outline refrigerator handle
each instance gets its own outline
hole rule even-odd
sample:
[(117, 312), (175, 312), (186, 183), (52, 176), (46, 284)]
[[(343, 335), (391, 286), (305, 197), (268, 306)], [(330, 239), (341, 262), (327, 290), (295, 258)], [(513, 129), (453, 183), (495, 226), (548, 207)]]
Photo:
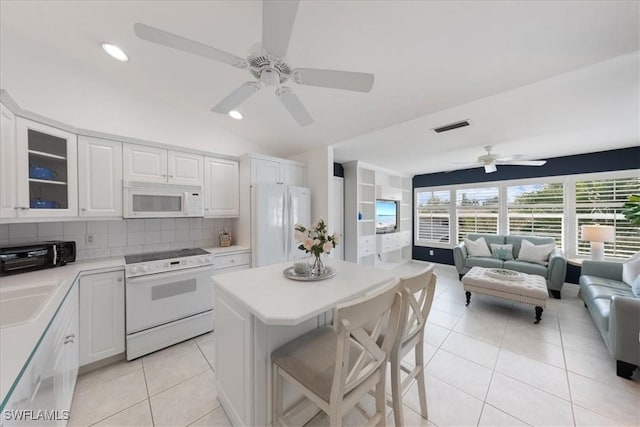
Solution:
[(291, 195), (289, 192), (287, 196), (288, 198), (287, 202), (288, 222), (288, 232), (286, 233), (287, 249), (288, 255), (290, 258), (292, 254), (291, 241), (291, 230), (290, 230), (293, 226), (292, 221), (293, 223), (292, 218), (293, 214), (291, 208)]
[(286, 209), (286, 199), (284, 196), (282, 199), (282, 227), (284, 235), (283, 238), (283, 251), (288, 261), (288, 255), (286, 247), (287, 243), (287, 231), (286, 229), (287, 225), (286, 223), (287, 221), (285, 217)]

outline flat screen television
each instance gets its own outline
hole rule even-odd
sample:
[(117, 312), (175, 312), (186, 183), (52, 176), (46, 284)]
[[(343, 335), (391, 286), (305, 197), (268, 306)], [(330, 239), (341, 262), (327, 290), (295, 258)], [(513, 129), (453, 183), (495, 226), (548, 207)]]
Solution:
[(378, 234), (389, 233), (397, 231), (398, 223), (398, 201), (392, 200), (377, 199), (375, 205), (376, 233)]

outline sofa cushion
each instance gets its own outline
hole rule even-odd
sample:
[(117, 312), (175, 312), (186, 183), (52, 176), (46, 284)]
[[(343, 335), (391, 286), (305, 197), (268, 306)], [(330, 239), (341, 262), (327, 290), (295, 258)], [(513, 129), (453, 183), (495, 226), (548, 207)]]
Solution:
[(542, 276), (546, 278), (548, 270), (545, 266), (528, 262), (521, 261), (515, 260), (504, 261), (503, 268), (512, 270), (528, 274), (532, 274)]
[(492, 243), (490, 246), (492, 255), (491, 256), (498, 259), (505, 260), (513, 260), (513, 245), (509, 244), (499, 245), (501, 244), (496, 244)]
[(505, 235), (483, 234), (475, 233), (471, 233), (466, 237), (472, 240), (476, 240), (481, 237), (485, 239), (485, 240), (488, 245), (493, 243), (496, 244), (504, 244), (505, 242)]
[(474, 240), (466, 238), (464, 240), (465, 245), (467, 249), (469, 256), (476, 257), (490, 257), (491, 253), (484, 238), (480, 236), (480, 238)]
[(622, 282), (617, 280), (595, 276), (588, 275), (580, 276), (579, 281), (580, 286), (599, 286), (606, 287), (614, 289), (619, 289), (624, 291), (629, 289), (629, 286)]
[(590, 301), (592, 308), (590, 312), (594, 321), (600, 330), (609, 331), (609, 321), (611, 305), (611, 300), (606, 298), (600, 298)]
[(465, 267), (471, 267), (478, 266), (488, 268), (499, 268), (503, 267), (503, 261), (495, 258), (487, 257), (468, 257), (465, 262)]
[(632, 292), (634, 296), (640, 298), (640, 276), (638, 276), (634, 282), (632, 286)]
[(598, 299), (611, 299), (612, 296), (633, 297), (631, 290), (628, 286), (627, 289), (613, 288), (604, 286), (594, 285), (590, 286), (581, 286), (582, 291), (584, 295), (583, 298), (584, 300), (591, 299), (591, 300)]
[(626, 261), (623, 265), (623, 269), (622, 280), (626, 283), (631, 286), (634, 282), (636, 278), (640, 276), (640, 251)]
[(543, 237), (527, 235), (508, 235), (505, 239), (505, 243), (513, 245), (513, 252), (514, 258), (518, 258), (520, 252), (521, 244), (522, 240), (526, 239), (527, 240), (535, 245), (549, 244), (553, 243), (555, 246), (555, 239), (551, 237)]
[(549, 256), (555, 248), (555, 243), (536, 245), (529, 241), (530, 240), (522, 239), (520, 251), (517, 259), (521, 261), (526, 261), (542, 265), (547, 265)]

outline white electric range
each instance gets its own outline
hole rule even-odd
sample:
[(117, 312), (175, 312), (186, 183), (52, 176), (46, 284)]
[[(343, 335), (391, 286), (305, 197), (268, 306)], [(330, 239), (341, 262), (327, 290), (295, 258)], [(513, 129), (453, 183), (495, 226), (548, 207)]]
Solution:
[(212, 289), (213, 255), (203, 249), (195, 248), (125, 256), (126, 298), (126, 347), (127, 361), (144, 355), (207, 332), (213, 330), (213, 298)]

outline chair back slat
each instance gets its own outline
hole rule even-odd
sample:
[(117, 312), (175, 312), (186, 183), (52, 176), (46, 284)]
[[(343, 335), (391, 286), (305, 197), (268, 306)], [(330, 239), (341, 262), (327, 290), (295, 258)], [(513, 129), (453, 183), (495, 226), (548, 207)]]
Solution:
[[(387, 287), (380, 293), (364, 297), (356, 301), (340, 305), (334, 310), (334, 327), (338, 336), (338, 342), (334, 378), (331, 392), (331, 396), (343, 396), (367, 378), (385, 363), (395, 340), (398, 328), (402, 297), (398, 291), (396, 282)], [(374, 324), (373, 329), (365, 329), (364, 325)], [(385, 335), (382, 343), (378, 343), (378, 339), (381, 335)]]
[(399, 346), (408, 341), (419, 332), (423, 330), (434, 298), (437, 276), (433, 273), (434, 265), (432, 264), (424, 270), (412, 276), (401, 279), (398, 285), (398, 289), (402, 292), (403, 297), (403, 301), (399, 326), (399, 332), (396, 339)]

